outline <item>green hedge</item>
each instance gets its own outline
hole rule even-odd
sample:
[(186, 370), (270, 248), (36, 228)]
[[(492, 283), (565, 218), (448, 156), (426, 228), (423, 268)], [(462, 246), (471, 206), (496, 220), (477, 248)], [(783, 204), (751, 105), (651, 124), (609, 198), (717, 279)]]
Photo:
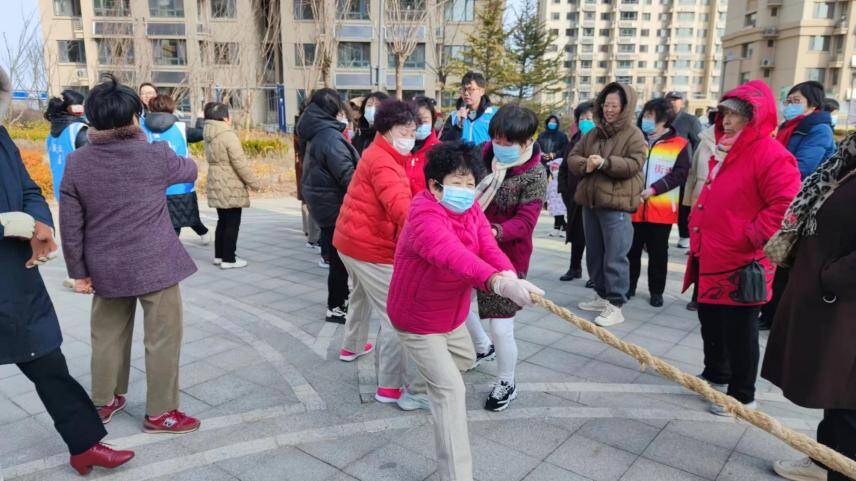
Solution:
[[(288, 144), (284, 138), (276, 137), (265, 137), (263, 138), (250, 138), (241, 140), (242, 148), (247, 156), (254, 157), (284, 155), (288, 150)], [(204, 142), (195, 143), (190, 145), (191, 154), (198, 157), (204, 157)]]
[(50, 124), (45, 121), (43, 122), (38, 122), (23, 124), (8, 125), (7, 129), (11, 138), (14, 140), (27, 140), (37, 142), (45, 142), (50, 130)]

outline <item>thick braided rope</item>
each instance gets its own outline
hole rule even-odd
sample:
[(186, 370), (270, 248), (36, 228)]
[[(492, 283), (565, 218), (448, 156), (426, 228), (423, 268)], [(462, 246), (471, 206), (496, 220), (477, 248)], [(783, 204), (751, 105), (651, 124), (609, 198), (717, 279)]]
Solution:
[(539, 305), (548, 311), (560, 317), (582, 330), (594, 335), (606, 344), (631, 356), (639, 362), (643, 369), (648, 365), (664, 377), (678, 383), (684, 387), (697, 393), (710, 401), (723, 406), (730, 413), (775, 436), (794, 448), (834, 470), (856, 479), (856, 462), (803, 434), (799, 433), (784, 426), (774, 418), (762, 412), (748, 408), (735, 399), (714, 389), (705, 381), (693, 375), (687, 374), (654, 356), (645, 349), (635, 344), (625, 342), (607, 330), (574, 314), (568, 310), (537, 294), (532, 294), (532, 299)]

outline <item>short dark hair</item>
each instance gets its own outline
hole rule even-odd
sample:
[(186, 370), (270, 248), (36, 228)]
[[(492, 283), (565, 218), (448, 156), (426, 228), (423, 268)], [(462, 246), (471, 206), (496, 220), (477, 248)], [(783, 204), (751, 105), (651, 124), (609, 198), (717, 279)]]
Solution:
[(153, 84), (149, 82), (144, 82), (139, 85), (137, 93), (141, 93), (142, 89), (147, 86), (153, 88), (157, 93), (157, 87)]
[(375, 116), (374, 127), (377, 132), (383, 134), (388, 132), (397, 125), (418, 124), (418, 113), (415, 105), (411, 103), (398, 100), (393, 98), (382, 101), (377, 110)]
[(594, 109), (594, 103), (591, 101), (586, 101), (579, 104), (574, 110), (574, 120), (578, 122), (582, 115)]
[(619, 83), (614, 82), (606, 86), (600, 95), (598, 95), (597, 100), (600, 105), (601, 110), (603, 107), (603, 103), (605, 103), (606, 98), (609, 94), (616, 93), (619, 95), (622, 108), (622, 112), (627, 106), (628, 101), (626, 94), (623, 89)]
[(173, 98), (169, 95), (165, 94), (159, 94), (150, 100), (149, 105), (149, 112), (173, 113), (176, 109), (176, 103)]
[(835, 99), (830, 97), (824, 98), (822, 110), (827, 112), (831, 112), (836, 111), (840, 109), (840, 103)]
[(345, 102), (343, 102), (339, 94), (335, 89), (329, 88), (322, 88), (314, 92), (311, 97), (310, 104), (314, 104), (330, 116), (336, 118), (340, 112), (348, 113), (349, 110)]
[(84, 96), (79, 92), (69, 89), (61, 91), (60, 97), (53, 97), (48, 101), (48, 105), (44, 114), (44, 118), (49, 121), (67, 112), (68, 107), (72, 105), (82, 105), (84, 102)]
[(484, 177), (484, 170), (480, 154), (473, 145), (460, 141), (444, 142), (433, 147), (427, 152), (427, 161), (424, 168), (426, 187), (430, 188), (430, 180), (435, 180), (438, 184), (442, 185), (444, 179), (447, 175), (455, 173), (467, 174), (472, 173), (477, 183)]
[(656, 124), (657, 123), (664, 122), (666, 127), (670, 127), (676, 116), (676, 114), (672, 108), (671, 103), (672, 99), (667, 97), (663, 97), (650, 100), (644, 104), (639, 116), (637, 124), (641, 129), (642, 118), (646, 112), (650, 112), (654, 114)]
[(389, 98), (389, 96), (386, 92), (376, 91), (371, 93), (364, 98), (363, 102), (360, 107), (359, 113), (361, 118), (365, 116), (365, 111), (369, 99), (374, 98), (379, 103)]
[(501, 137), (511, 142), (522, 144), (531, 139), (534, 135), (538, 127), (538, 122), (537, 115), (531, 110), (516, 104), (507, 104), (499, 109), (490, 121), (489, 128), (489, 137), (494, 138)]
[(229, 109), (227, 105), (223, 103), (219, 102), (210, 102), (205, 105), (203, 111), (205, 120), (209, 120), (222, 121), (230, 117)]
[(468, 71), (462, 78), (461, 82), (461, 86), (464, 87), (468, 86), (470, 83), (474, 82), (481, 88), (486, 88), (486, 79), (482, 73), (472, 71)]
[(796, 92), (801, 93), (807, 100), (809, 107), (820, 108), (823, 106), (825, 95), (823, 84), (817, 81), (807, 81), (794, 85), (788, 92), (788, 96)]
[(437, 118), (436, 107), (436, 101), (432, 98), (422, 95), (417, 95), (413, 97), (412, 102), (417, 110), (417, 115), (420, 108), (425, 108), (431, 113), (432, 123)]
[(112, 74), (106, 74), (101, 77), (105, 79), (91, 90), (84, 104), (84, 108), (90, 125), (98, 130), (107, 130), (132, 125), (135, 117), (139, 117), (143, 111), (143, 104), (136, 92), (129, 87), (120, 83)]

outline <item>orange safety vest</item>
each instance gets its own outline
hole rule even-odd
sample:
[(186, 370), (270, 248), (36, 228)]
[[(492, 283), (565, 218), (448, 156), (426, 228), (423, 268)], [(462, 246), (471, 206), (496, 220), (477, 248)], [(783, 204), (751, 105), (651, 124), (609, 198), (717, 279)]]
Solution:
[[(648, 149), (647, 159), (642, 169), (645, 175), (645, 188), (648, 188), (671, 172), (680, 153), (688, 144), (688, 140), (676, 135), (667, 139), (658, 141)], [(632, 217), (632, 222), (646, 222), (662, 224), (676, 224), (678, 220), (678, 212), (680, 204), (680, 188), (676, 187), (662, 194), (651, 196), (640, 205)]]

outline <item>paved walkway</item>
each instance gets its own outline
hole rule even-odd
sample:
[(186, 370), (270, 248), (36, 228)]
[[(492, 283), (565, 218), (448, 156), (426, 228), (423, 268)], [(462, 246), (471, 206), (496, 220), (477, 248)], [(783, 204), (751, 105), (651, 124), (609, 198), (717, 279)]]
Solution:
[[(200, 247), (188, 229), (183, 238), (200, 271), (182, 284), (186, 315), (181, 377), (182, 409), (204, 420), (201, 432), (180, 437), (141, 434), (145, 392), (141, 320), (136, 329), (128, 409), (109, 424), (109, 442), (119, 447), (137, 449), (137, 458), (111, 475), (99, 469), (89, 477), (97, 480), (390, 481), (436, 480), (433, 437), (427, 413), (408, 413), (371, 401), (373, 360), (370, 356), (350, 365), (336, 359), (342, 329), (323, 322), (327, 272), (317, 266), (318, 257), (304, 247), (298, 204), (292, 199), (254, 201), (255, 208), (245, 212), (238, 253), (250, 261), (248, 269), (224, 272), (210, 264), (213, 247)], [(634, 362), (542, 310), (530, 309), (520, 314), (516, 330), (521, 358), (517, 373), (521, 396), (506, 412), (494, 414), (482, 410), (495, 362), (465, 375), (476, 479), (483, 481), (582, 481), (773, 480), (770, 461), (800, 455), (756, 428), (708, 414), (705, 402), (653, 374), (642, 372)], [(66, 464), (68, 455), (30, 384), (13, 366), (0, 366), (0, 461), (7, 480), (54, 481), (81, 479)], [(692, 373), (701, 371), (701, 342), (696, 315), (685, 310), (686, 299), (678, 294), (684, 259), (683, 253), (673, 249), (664, 309), (650, 308), (643, 279), (639, 296), (626, 307), (627, 322), (611, 329)], [(61, 320), (71, 372), (89, 388), (89, 298), (63, 289), (64, 267), (61, 260), (42, 269)], [(531, 279), (559, 304), (571, 306), (591, 295), (580, 280), (563, 284), (556, 279), (567, 269), (568, 250), (561, 240), (547, 237), (552, 220), (545, 215), (537, 231)], [(761, 409), (810, 434), (821, 414), (793, 406), (765, 381), (759, 381)], [(213, 212), (202, 213), (208, 226), (216, 224)]]

